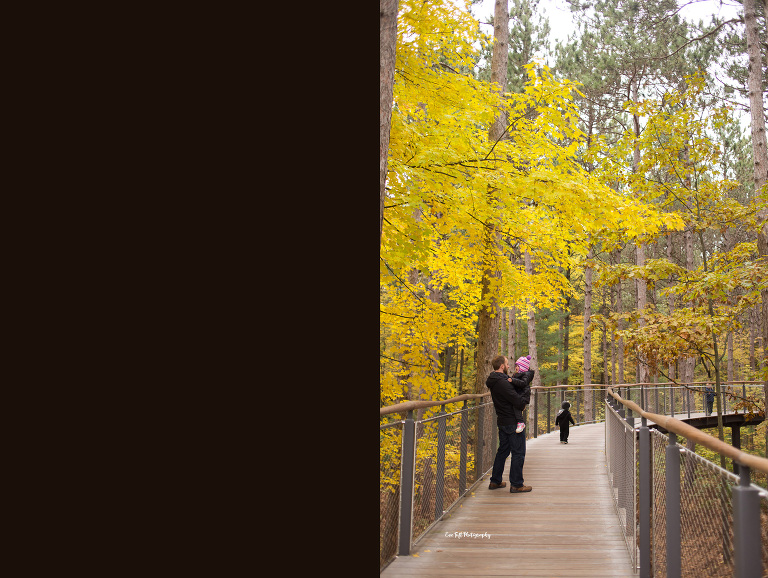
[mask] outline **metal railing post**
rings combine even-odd
[[[651,551],[650,547],[651,533],[651,460],[650,433],[645,416],[641,418],[641,426],[639,430],[639,520],[640,570],[640,578],[651,578]]]
[[[733,539],[735,559],[735,578],[759,578],[762,574],[760,504],[758,490],[750,486],[750,468],[740,463],[739,470],[739,485],[732,489],[734,534]]]
[[[731,445],[737,449],[741,449],[741,445],[740,434],[741,426],[736,424],[736,425],[731,426]],[[734,474],[739,475],[739,464],[734,460],[732,460],[733,472]]]
[[[477,455],[475,456],[476,470],[476,480],[479,480],[483,472],[484,437],[484,408],[481,401],[478,406],[477,435]]]
[[[742,384],[742,394],[745,399],[746,397],[746,384]],[[742,413],[746,411],[747,410],[742,410]]]
[[[576,411],[575,420],[574,420],[577,424],[581,423],[579,420],[579,402],[580,398],[578,389],[575,393],[576,401]],[[583,392],[583,389],[580,391]]]
[[[551,396],[549,390],[547,393],[547,433],[551,433]]]
[[[466,485],[467,451],[468,425],[468,418],[467,403],[466,399],[463,403],[461,418],[460,435],[460,453],[459,476],[459,496],[463,495],[467,489]]]
[[[534,392],[534,409],[533,432],[533,437],[537,439],[538,427],[538,395],[539,391],[537,388]]]
[[[407,416],[403,426],[400,491],[400,513],[399,546],[398,555],[405,556],[410,554],[412,535],[413,504],[415,465],[415,423],[413,419],[413,410],[407,412]]]
[[[677,445],[677,435],[670,432],[666,452],[666,562],[668,578],[679,578],[681,574],[681,523],[680,500],[680,449]]]
[[[675,403],[674,386],[670,384],[669,389],[670,394],[669,396],[671,401],[670,404],[671,410],[670,414],[673,418],[675,415]]]
[[[445,455],[446,433],[446,417],[445,406],[441,406],[440,417],[438,420],[438,446],[437,451],[436,474],[435,514],[435,520],[438,520],[443,514],[444,493],[445,473]]]

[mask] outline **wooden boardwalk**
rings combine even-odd
[[[503,480],[507,482],[507,488],[488,490],[490,474],[423,538],[413,548],[410,556],[397,558],[380,574],[384,578],[427,576],[501,576],[521,578],[560,577],[617,577],[636,578],[611,497],[604,452],[604,423],[571,427],[568,445],[560,444],[558,431],[528,440],[524,474],[525,484],[533,487],[532,493],[514,494],[509,493],[509,457],[506,462]]]

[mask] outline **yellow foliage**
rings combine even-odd
[[[606,173],[588,174],[579,162],[577,150],[585,137],[577,126],[576,84],[555,79],[546,66],[527,65],[528,80],[523,93],[501,95],[491,83],[475,80],[469,72],[474,65],[472,44],[488,42],[465,3],[448,0],[402,0],[400,9],[384,230],[382,236],[380,278],[382,404],[407,399],[433,399],[457,394],[454,384],[445,382],[438,355],[447,345],[468,346],[474,337],[483,279],[490,283],[490,294],[503,307],[557,307],[574,289],[562,273],[565,267],[578,267],[587,254],[589,236],[612,229],[631,236],[654,235],[664,227],[677,227],[683,223],[628,195],[609,188]],[[537,268],[533,276],[508,259],[511,251],[529,251]],[[496,143],[489,140],[489,126],[500,112],[507,118],[505,136]],[[484,277],[484,270],[499,271],[498,276]]]

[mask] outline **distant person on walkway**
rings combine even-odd
[[[711,415],[713,409],[713,405],[715,394],[713,388],[707,385],[705,388],[706,412],[707,416]]]
[[[529,369],[512,377],[508,376],[509,366],[508,357],[498,356],[491,361],[493,369],[486,381],[486,385],[490,390],[496,414],[499,437],[499,446],[495,458],[489,485],[489,489],[505,488],[507,483],[502,481],[503,469],[507,457],[511,454],[509,476],[511,493],[530,492],[532,487],[524,485],[523,472],[526,449],[525,433],[516,431],[518,420],[515,410],[522,412],[526,405],[530,403],[530,384],[535,372]],[[527,393],[519,394],[516,388],[521,388],[524,392],[527,385]]]
[[[566,401],[563,401],[561,408],[558,412],[555,421],[555,426],[560,426],[560,442],[568,445],[568,437],[570,424],[576,425],[569,411],[570,406],[570,402]]]

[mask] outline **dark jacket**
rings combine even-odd
[[[563,402],[562,407],[558,412],[555,421],[555,425],[567,430],[569,427],[569,423],[576,425],[571,415],[569,410],[570,404],[569,402]]]
[[[497,425],[517,425],[514,409],[523,410],[530,401],[530,384],[535,373],[532,369],[521,374],[517,374],[513,377],[497,371],[492,371],[487,379],[486,384],[491,393],[497,417]],[[522,389],[523,393],[517,392],[516,387]]]
[[[533,378],[534,373],[533,369],[528,372],[524,372],[516,373],[510,376],[512,380],[511,382],[515,389],[525,400],[526,404],[530,404],[530,384]],[[530,378],[525,377],[527,373],[530,373]]]

